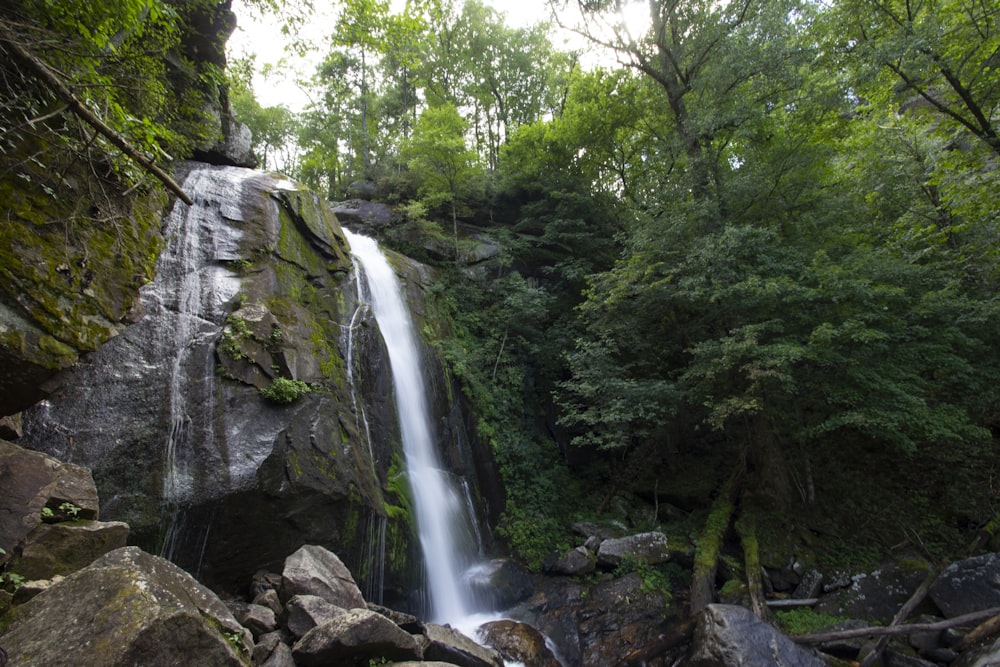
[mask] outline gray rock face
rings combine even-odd
[[[813,652],[799,646],[768,624],[758,619],[745,607],[722,605],[709,605],[698,619],[693,639],[689,660],[686,664],[690,667],[773,667],[778,664],[784,667],[825,667],[827,663]]]
[[[886,623],[890,621],[900,606],[906,602],[925,576],[926,572],[916,569],[904,568],[891,564],[873,572],[854,575],[850,578],[850,585],[822,597],[815,610],[823,613]]]
[[[657,593],[644,591],[643,579],[634,572],[619,578],[601,581],[590,587],[570,578],[552,577],[535,580],[535,594],[523,604],[511,610],[512,617],[527,620],[555,644],[559,657],[568,665],[593,665],[616,664],[622,661],[633,649],[653,643],[661,632],[665,613],[670,613],[666,600]]]
[[[426,624],[423,637],[423,655],[426,659],[450,663],[462,667],[503,667],[504,663],[499,653],[494,649],[482,646],[464,635],[448,627],[434,624]]]
[[[510,620],[501,620],[487,623],[480,627],[484,643],[498,651],[505,660],[519,662],[528,667],[562,667],[546,644],[544,636],[536,629],[527,624]]]
[[[312,629],[293,646],[293,655],[297,664],[307,667],[319,667],[327,665],[368,665],[369,659],[408,660],[419,660],[422,656],[414,637],[380,615],[365,609],[353,609]]]
[[[24,547],[11,564],[10,569],[29,579],[46,579],[56,575],[65,575],[84,568],[97,558],[111,551],[126,546],[130,526],[122,522],[74,521],[51,524],[38,524],[26,538]]]
[[[630,557],[642,562],[650,564],[656,564],[666,562],[670,557],[666,535],[659,532],[649,532],[620,538],[605,539],[600,545],[597,555],[598,562],[602,565],[613,567],[619,564],[623,558]]]
[[[282,581],[281,596],[286,600],[297,595],[310,595],[319,597],[332,604],[345,609],[366,608],[365,601],[349,570],[335,554],[319,546],[305,545],[287,558],[282,573]]]
[[[90,468],[101,492],[104,516],[131,525],[130,541],[152,552],[162,553],[214,588],[232,590],[247,586],[247,574],[263,568],[277,571],[287,555],[305,543],[331,547],[363,580],[363,589],[385,591],[385,601],[400,601],[420,584],[419,546],[410,537],[409,507],[389,478],[393,457],[401,454],[391,375],[381,336],[367,308],[359,308],[347,242],[326,201],[291,182],[258,171],[188,163],[179,178],[196,202],[193,207],[175,206],[164,225],[169,242],[156,267],[156,279],[141,290],[143,317],[52,380],[50,398],[24,413],[23,445]],[[493,476],[487,446],[471,452],[478,444],[451,380],[434,379],[427,390],[440,414],[446,466],[466,477],[477,491]],[[306,382],[314,390],[285,405],[268,400],[260,391],[272,387],[276,377]],[[419,304],[420,329],[436,327],[433,305]],[[427,275],[425,269],[397,255],[393,263],[410,276]],[[395,554],[383,571],[371,563],[375,553]],[[427,280],[407,279],[408,288],[419,293]],[[471,497],[492,501],[498,494],[474,491]],[[479,515],[500,516],[500,502]],[[368,545],[370,535],[384,535],[383,545]]]
[[[572,576],[586,574],[596,569],[597,559],[585,547],[581,546],[566,553],[552,565],[552,572]]]
[[[109,553],[21,606],[0,639],[13,665],[21,667],[72,667],[83,665],[97,667],[140,664],[151,667],[190,664],[192,656],[197,656],[197,665],[208,667],[239,667],[250,654],[252,642],[247,631],[241,627],[220,600],[186,573],[170,563],[133,547],[126,547]]]
[[[297,638],[302,637],[313,628],[347,612],[347,610],[331,603],[321,597],[314,595],[297,595],[289,599],[285,607],[287,629]]]
[[[80,466],[62,462],[44,454],[28,450],[0,439],[0,547],[9,553],[33,530],[38,526],[43,507],[57,508],[63,502],[71,503],[80,509],[79,518],[94,519],[98,518],[98,496],[96,487],[90,471]]]
[[[949,565],[936,580],[929,591],[929,595],[944,615],[949,618],[984,609],[1000,606],[1000,554],[992,553],[963,560]]]

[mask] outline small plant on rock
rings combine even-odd
[[[311,391],[309,385],[302,381],[278,377],[273,380],[271,384],[261,389],[260,394],[266,399],[272,402],[280,404],[288,404],[292,403]]]

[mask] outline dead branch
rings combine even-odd
[[[107,139],[127,156],[153,175],[180,198],[187,205],[193,205],[193,201],[170,176],[133,146],[119,133],[105,123],[91,111],[84,104],[52,69],[20,43],[10,32],[5,24],[0,24],[0,40],[4,41],[12,56],[26,66],[55,94],[64,102],[73,113]]]
[[[983,621],[983,620],[1000,614],[1000,607],[995,607],[979,611],[932,623],[921,623],[890,626],[878,626],[796,636],[791,637],[795,642],[812,645],[847,639],[904,634],[914,632],[932,632]]]

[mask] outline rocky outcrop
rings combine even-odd
[[[991,553],[953,563],[943,570],[930,589],[929,596],[946,617],[950,618],[979,610],[1000,606],[1000,554]]]
[[[239,625],[219,599],[178,567],[133,547],[126,547],[109,553],[18,608],[6,618],[0,639],[12,664],[24,667],[56,667],[86,664],[98,667],[131,664],[156,665],[191,664],[192,656],[197,656],[197,664],[206,666],[235,667],[243,665],[253,646],[249,633]]]
[[[526,667],[562,667],[561,664],[546,644],[544,636],[536,629],[527,624],[510,620],[501,620],[485,623],[480,629],[483,642],[497,650],[505,660],[522,663]]]
[[[68,504],[74,508],[78,519],[97,519],[99,511],[98,493],[90,471],[83,467],[61,461],[41,453],[25,449],[0,439],[0,546],[7,554],[11,554],[39,524],[44,507],[55,515],[61,505]]]
[[[709,605],[698,618],[689,657],[685,664],[689,667],[731,667],[735,665],[750,667],[768,667],[774,665],[789,667],[825,667],[828,663],[813,652],[794,643],[771,625],[760,620],[744,607],[725,605]]]
[[[339,558],[331,552],[321,547],[313,545],[305,545],[289,556],[285,561],[282,577],[281,596],[288,598],[301,595],[318,597],[333,605],[346,609],[364,608],[366,603],[350,572]]]

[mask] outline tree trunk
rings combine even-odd
[[[715,579],[719,555],[725,534],[729,526],[734,509],[739,471],[732,474],[720,491],[712,506],[704,528],[698,539],[690,591],[690,615],[694,616],[702,611],[713,602],[715,591]]]
[[[763,620],[768,616],[768,610],[765,602],[763,586],[762,570],[759,557],[759,544],[756,532],[756,522],[744,507],[740,517],[735,523],[735,527],[740,537],[744,555],[744,565],[748,590],[750,597],[750,608],[757,617]]]
[[[786,508],[791,504],[792,490],[788,469],[781,444],[775,435],[768,419],[760,412],[751,417],[750,432],[750,445],[749,449],[751,469],[748,493],[752,494],[755,498],[764,500],[780,509]]]

